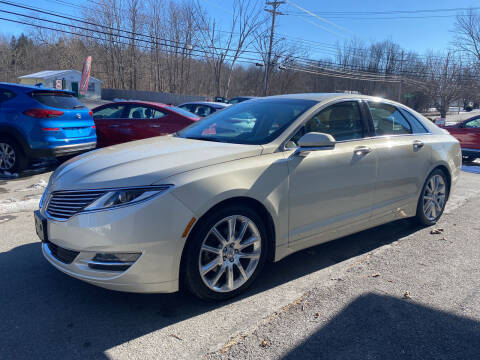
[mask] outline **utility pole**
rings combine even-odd
[[[400,78],[399,87],[398,98],[398,102],[401,102],[402,85],[403,79],[403,68],[404,56],[404,52],[403,49],[401,53],[400,70]]]
[[[269,47],[267,57],[267,61],[265,65],[264,84],[264,96],[268,95],[267,94],[268,84],[268,77],[270,69],[271,63],[272,50],[274,39],[274,35],[276,15],[285,15],[278,11],[279,6],[286,3],[283,1],[273,0],[275,1],[267,1],[266,4],[267,6],[271,6],[271,9],[265,9],[265,11],[272,14],[272,21],[271,25],[269,43]]]

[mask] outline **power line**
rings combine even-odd
[[[400,10],[378,11],[341,11],[337,12],[333,11],[325,11],[321,10],[312,12],[319,13],[326,15],[372,15],[377,14],[381,15],[390,14],[410,14],[421,13],[444,12],[451,12],[455,11],[456,12],[461,11],[476,10],[480,9],[480,7],[459,7],[455,8],[443,8],[415,10]]]

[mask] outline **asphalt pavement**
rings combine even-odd
[[[480,175],[463,171],[459,184],[437,228],[444,229],[438,234],[430,234],[432,228],[421,229],[407,220],[402,220],[293,254],[280,262],[268,265],[256,283],[245,295],[224,303],[203,303],[187,294],[128,294],[101,289],[66,276],[49,265],[41,255],[40,244],[34,232],[32,213],[50,173],[31,174],[20,179],[0,180],[0,359],[189,359],[212,358],[251,359],[289,358],[344,359],[361,358],[470,359],[479,357],[480,331],[480,255],[478,214],[480,210]]]

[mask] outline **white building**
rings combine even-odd
[[[40,83],[45,87],[52,88],[59,88],[72,91],[78,94],[79,86],[82,74],[79,70],[47,70],[27,75],[21,76],[18,78],[20,84],[33,85]],[[90,76],[87,92],[85,96],[87,98],[101,98],[101,91],[102,81]]]

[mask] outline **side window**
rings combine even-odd
[[[159,119],[165,116],[167,114],[157,109],[151,108],[146,108],[144,112],[145,116],[145,118],[150,119]]]
[[[416,134],[428,133],[428,132],[419,119],[409,112],[409,111],[402,109],[402,115],[403,113],[409,122],[412,128],[413,133]]]
[[[16,95],[16,94],[9,90],[4,89],[0,89],[0,103],[7,101],[15,97]]]
[[[97,119],[109,119],[122,118],[126,105],[122,105],[120,104],[118,105],[114,105],[102,108],[93,112],[93,117]]]
[[[294,136],[287,144],[287,148],[292,147],[296,147],[300,138],[305,134],[311,132],[327,133],[333,136],[336,141],[343,141],[362,138],[364,137],[364,130],[358,103],[355,101],[346,101],[331,106],[323,110],[308,120],[305,124]]]
[[[198,105],[195,111],[195,114],[201,117],[204,117],[208,115],[212,112],[210,107],[208,106],[202,105]]]
[[[375,131],[377,135],[392,135],[411,134],[412,132],[411,126],[405,118],[396,107],[389,104],[369,101],[368,104],[372,117]]]
[[[464,127],[467,128],[480,128],[480,119],[473,119],[475,120],[468,121],[466,122]]]
[[[188,104],[180,106],[180,108],[185,109],[183,110],[189,111],[193,113],[194,113],[195,109],[195,106],[191,104]]]

